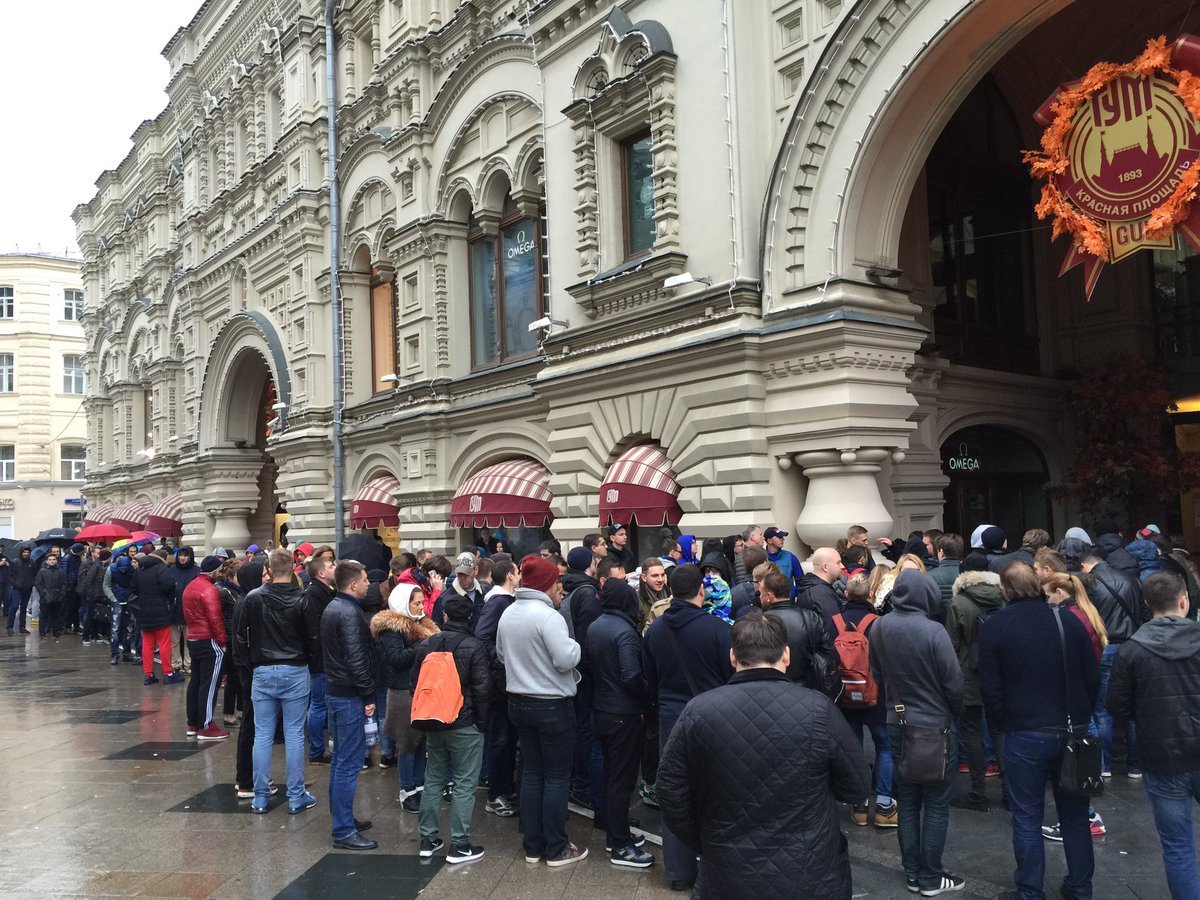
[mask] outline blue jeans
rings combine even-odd
[[[1101,741],[1102,763],[1102,771],[1111,772],[1114,722],[1105,705],[1111,673],[1120,645],[1111,643],[1103,649],[1100,664],[1100,683],[1096,706],[1093,716],[1096,730]],[[1127,727],[1128,770],[1134,772],[1139,771],[1136,759],[1136,731],[1134,723],[1130,721]]]
[[[898,836],[906,877],[918,879],[922,888],[936,887],[945,873],[942,862],[949,820],[949,802],[955,767],[948,765],[945,779],[939,784],[918,784],[906,782],[897,771],[894,778],[893,794],[899,809]],[[887,725],[887,731],[896,761],[903,759],[903,730],[897,725]],[[957,758],[957,743],[952,729],[948,738],[949,760]]]
[[[332,835],[334,840],[346,839],[357,833],[354,818],[353,807],[358,778],[367,750],[365,731],[366,718],[363,699],[327,695],[328,720],[329,728],[334,740],[334,746],[329,776],[329,799],[332,822]]]
[[[567,843],[566,825],[569,788],[576,732],[575,710],[572,698],[550,700],[509,694],[509,712],[517,731],[523,763],[519,802],[523,846],[526,856],[552,858],[562,855]]]
[[[1046,785],[1051,783],[1060,825],[1068,873],[1063,883],[1080,900],[1091,899],[1094,861],[1087,799],[1065,795],[1054,786],[1068,738],[1067,732],[1018,731],[1007,733],[1004,743],[1004,766],[1012,819],[1014,856],[1016,861],[1014,882],[1023,900],[1040,900],[1044,897],[1045,853],[1041,827],[1044,820],[1044,802]]]
[[[1173,900],[1200,900],[1200,873],[1198,873],[1193,830],[1192,801],[1200,803],[1200,768],[1191,772],[1168,775],[1161,775],[1148,772],[1144,774],[1145,789],[1151,804],[1157,829],[1163,849],[1164,866],[1169,887]]]
[[[310,687],[311,691],[307,725],[308,755],[309,759],[317,759],[323,756],[326,750],[325,739],[327,720],[326,693],[326,673],[313,673],[310,679]]]
[[[270,795],[270,764],[277,724],[282,716],[285,751],[287,796],[291,807],[297,805],[304,796],[304,724],[310,692],[310,681],[307,666],[274,665],[254,668],[251,694],[255,719],[255,737],[253,751],[254,805],[264,807]]]
[[[595,732],[592,710],[593,687],[584,682],[574,700],[576,728],[575,756],[571,788],[574,792],[588,795],[596,821],[603,821],[605,817],[605,777],[603,751]]]
[[[32,591],[26,592],[14,587],[11,591],[7,616],[7,626],[9,630],[17,628],[21,631],[26,630],[26,615]]]
[[[407,794],[411,794],[419,786],[424,785],[426,776],[427,752],[426,743],[423,739],[415,753],[400,754],[398,764],[401,788]]]
[[[874,775],[874,784],[877,804],[886,806],[891,803],[893,795],[893,752],[886,725],[882,723],[865,725],[859,722],[851,722],[850,726],[861,746],[862,745],[864,728],[869,731],[875,750]]]
[[[382,725],[386,719],[387,711],[387,688],[385,684],[383,687],[377,689],[376,698],[376,719]],[[379,731],[381,756],[393,757],[397,754],[394,738],[381,727]]]
[[[494,698],[487,733],[484,768],[488,778],[488,799],[494,800],[500,797],[508,797],[515,794],[516,732],[508,712],[507,695]]]
[[[130,637],[130,631],[133,624],[133,616],[128,607],[119,603],[111,604],[110,649],[110,655],[115,658],[124,649],[128,655],[137,655],[136,649]]]

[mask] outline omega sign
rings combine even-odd
[[[970,455],[969,448],[965,443],[960,443],[958,456],[949,458],[946,464],[951,471],[961,471],[972,472],[979,471],[981,467],[979,457]]]
[[[507,250],[507,256],[510,260],[524,255],[534,249],[534,242],[527,240],[525,230],[519,230],[516,235],[514,242]]]

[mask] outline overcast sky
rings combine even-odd
[[[37,251],[77,254],[72,209],[94,197],[96,180],[103,170],[115,167],[131,149],[130,135],[143,120],[154,117],[165,108],[168,67],[160,52],[177,28],[189,22],[202,0],[63,0],[41,3],[0,0],[0,27],[4,48],[4,74],[0,82],[0,113],[3,117],[3,137],[0,144],[0,252]]]

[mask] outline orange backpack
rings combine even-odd
[[[878,686],[872,676],[869,663],[868,642],[865,632],[868,626],[879,617],[873,613],[867,613],[857,627],[845,621],[842,614],[834,615],[833,620],[838,632],[834,642],[839,658],[839,672],[843,685],[843,691],[837,703],[844,708],[859,709],[874,707],[878,701]]]
[[[412,726],[417,729],[434,731],[448,729],[457,719],[464,704],[461,681],[452,648],[446,649],[445,635],[438,635],[428,640],[435,641],[440,639],[440,648],[431,650],[422,662],[417,682],[413,690],[410,718]]]

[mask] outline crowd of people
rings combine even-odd
[[[485,855],[470,832],[478,787],[486,787],[485,813],[517,820],[526,862],[565,867],[588,857],[587,840],[568,833],[569,805],[589,808],[612,865],[642,869],[657,863],[629,811],[634,797],[662,810],[664,875],[672,888],[711,898],[852,895],[848,845],[838,823],[897,830],[906,891],[930,897],[963,889],[966,880],[943,866],[950,807],[985,813],[998,801],[1012,816],[1015,898],[1043,898],[1046,842],[1061,843],[1067,860],[1062,897],[1092,897],[1092,837],[1107,828],[1085,794],[1065,783],[1063,762],[1090,733],[1099,744],[1103,779],[1117,766],[1146,785],[1173,898],[1200,898],[1190,803],[1200,801],[1200,580],[1185,548],[1149,524],[1126,542],[1113,524],[1101,522],[1096,539],[1073,527],[1055,547],[1048,533],[1034,528],[1011,550],[1002,528],[983,524],[968,538],[932,530],[875,542],[857,525],[834,547],[815,548],[805,566],[783,546],[788,533],[774,526],[709,541],[664,533],[660,553],[637,562],[621,524],[587,536],[565,554],[553,539],[519,560],[495,543],[448,557],[426,550],[392,555],[386,572],[375,572],[323,545],[197,556],[189,546],[130,545],[118,551],[80,545],[0,563],[0,596],[9,597],[8,632],[25,631],[27,606],[36,595],[43,639],[77,632],[85,645],[108,644],[111,664],[141,664],[145,685],[186,683],[186,735],[204,742],[237,737],[235,789],[255,815],[268,812],[274,735],[283,730],[288,813],[299,815],[319,802],[305,787],[305,764],[328,765],[333,845],[346,850],[375,849],[353,807],[359,773],[372,765],[397,769],[400,807],[417,816],[421,855],[463,864]],[[1046,786],[1054,795],[1057,823],[1044,815]],[[969,790],[954,793],[957,772],[969,775]],[[440,829],[443,803],[449,805],[449,832]]]

